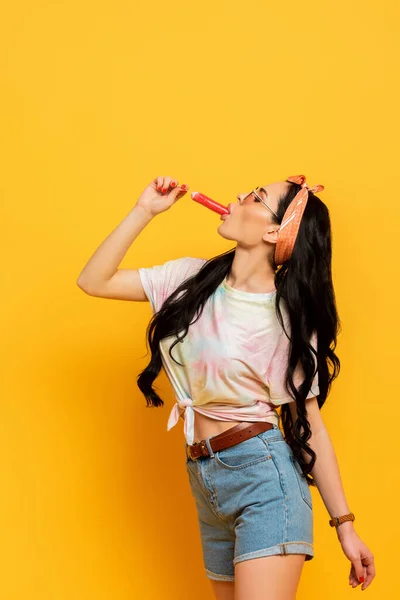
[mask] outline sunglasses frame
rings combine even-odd
[[[278,216],[276,212],[261,198],[257,192],[259,191],[261,186],[258,186],[252,190],[244,199],[244,200],[250,196],[252,194],[254,194],[259,201],[278,218]]]

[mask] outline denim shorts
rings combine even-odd
[[[206,575],[209,579],[234,581],[234,565],[240,561],[272,555],[305,554],[305,561],[313,559],[313,513],[311,493],[300,466],[279,427],[274,424],[273,428],[228,448],[213,453],[209,441],[213,435],[205,440],[211,456],[192,460],[186,456],[186,465],[192,495],[196,504],[204,564]]]

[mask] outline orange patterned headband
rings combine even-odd
[[[324,186],[319,184],[309,188],[306,182],[306,177],[302,175],[288,177],[287,181],[300,184],[302,189],[296,195],[289,205],[283,217],[279,230],[278,238],[275,249],[274,261],[277,267],[287,261],[291,256],[294,247],[301,221],[308,199],[309,190],[314,193],[324,190]]]

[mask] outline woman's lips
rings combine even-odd
[[[230,216],[229,214],[223,214],[220,216],[220,220],[224,220]]]

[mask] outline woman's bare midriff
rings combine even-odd
[[[236,422],[230,421],[229,422],[216,420],[206,416],[196,411],[195,413],[194,434],[194,442],[198,442],[208,437],[217,435],[233,427],[240,422]]]

